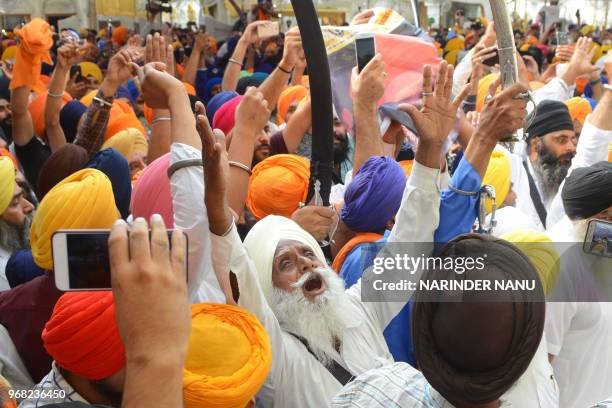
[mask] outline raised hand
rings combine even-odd
[[[486,102],[483,109],[480,114],[476,131],[476,135],[487,140],[493,144],[506,138],[517,130],[524,127],[527,114],[526,106],[527,101],[519,95],[528,91],[525,85],[518,83],[493,96],[499,84],[499,80],[490,85],[490,97]]]
[[[69,70],[71,66],[75,64],[79,61],[80,57],[79,49],[78,44],[74,43],[66,43],[59,48],[57,52],[57,68],[64,70]]]
[[[589,75],[598,70],[598,68],[590,63],[596,50],[594,46],[591,50],[592,43],[592,39],[585,37],[580,37],[577,42],[575,49],[569,64],[568,70],[573,70],[573,72],[576,76]]]
[[[172,44],[166,44],[164,37],[159,35],[159,33],[155,33],[155,35],[147,35],[145,47],[145,64],[156,62],[164,63],[166,67],[165,70],[171,75],[175,76],[174,50]]]
[[[457,97],[453,100],[450,99],[453,79],[453,65],[449,66],[446,61],[442,61],[439,66],[438,73],[434,88],[432,85],[432,70],[430,66],[426,65],[423,70],[423,107],[419,110],[415,106],[408,104],[403,104],[398,108],[408,113],[411,117],[419,134],[419,146],[424,142],[441,146],[445,141],[455,122],[457,111],[468,91],[468,85],[464,86]]]
[[[154,109],[169,109],[171,98],[187,98],[187,94],[183,85],[180,81],[165,71],[166,67],[164,63],[155,62],[145,65],[143,70],[134,65],[132,68],[138,71],[140,79],[143,98],[147,105]]]
[[[110,59],[105,79],[116,87],[119,87],[129,79],[133,77],[134,72],[131,64],[136,62],[139,56],[134,50],[127,49],[123,49],[116,54]]]
[[[353,101],[353,105],[371,106],[376,104],[384,94],[385,88],[384,82],[387,76],[385,69],[385,65],[380,54],[377,54],[366,66],[360,73],[357,73],[357,67],[353,69],[351,86]]]
[[[263,25],[269,24],[269,21],[254,21],[248,25],[240,39],[240,41],[248,45],[252,45],[257,43],[261,40],[258,35],[258,26]]]
[[[254,87],[249,87],[242,101],[237,107],[235,121],[235,133],[243,132],[257,136],[264,128],[268,122],[271,112],[268,107],[268,103],[263,94]]]
[[[305,59],[304,54],[300,32],[296,27],[286,33],[285,38],[284,46],[283,55],[282,59],[279,65],[287,71],[291,71],[298,63],[301,59]]]

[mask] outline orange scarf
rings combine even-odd
[[[49,24],[45,21],[39,18],[34,18],[32,21],[21,28],[15,29],[16,36],[20,38],[21,42],[16,53],[13,73],[13,77],[10,84],[10,89],[15,89],[22,86],[28,86],[34,91],[40,94],[46,92],[46,87],[40,78],[42,62],[49,64],[53,64],[49,51],[53,43],[52,36]]]
[[[365,243],[372,243],[377,241],[381,239],[383,235],[375,233],[367,232],[361,232],[356,234],[353,238],[346,243],[338,253],[335,258],[332,264],[332,269],[338,273],[340,273],[341,269],[346,258],[351,251],[358,245]]]

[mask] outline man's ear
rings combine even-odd
[[[541,138],[539,137],[535,137],[530,141],[528,153],[529,158],[531,161],[535,161],[537,159],[538,151],[542,142]]]

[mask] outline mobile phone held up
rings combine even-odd
[[[610,222],[599,220],[591,220],[588,225],[587,231],[583,247],[583,251],[588,254],[612,258],[612,222]]]
[[[265,39],[271,37],[278,36],[280,32],[280,26],[278,21],[273,22],[269,22],[265,24],[262,24],[257,27],[257,34],[260,39]]]
[[[375,39],[374,34],[368,33],[357,34],[355,41],[355,48],[358,72],[361,72],[374,57],[376,54],[376,50]]]
[[[54,267],[55,284],[59,290],[66,291],[111,290],[111,274],[108,245],[110,230],[57,230],[52,237],[52,252]],[[169,242],[172,234],[172,230],[167,230]],[[187,236],[185,236],[187,246]],[[187,270],[187,264],[184,269]]]
[[[562,31],[557,31],[556,34],[557,45],[568,45],[569,43],[569,39],[568,32]]]
[[[495,54],[495,55],[489,58],[482,61],[482,64],[492,67],[499,63],[499,54],[497,49],[494,50]]]

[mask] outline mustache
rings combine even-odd
[[[305,273],[295,282],[290,285],[293,289],[300,289],[312,278],[318,275],[321,280],[327,283],[327,280],[325,272],[322,268],[314,268]]]

